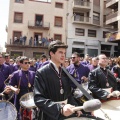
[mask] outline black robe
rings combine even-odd
[[[67,99],[68,99],[68,104],[77,105],[77,104],[74,99],[71,93],[71,90],[70,81],[66,74],[62,71],[61,78],[63,86],[64,92],[64,94],[60,94],[60,85],[59,78],[56,73],[53,67],[52,63],[50,63],[45,66],[44,66],[36,72],[36,74],[34,84],[34,100],[36,105],[41,111],[38,120],[59,120],[65,116],[61,115],[61,105],[58,103],[54,103],[59,101],[63,101]]]
[[[103,72],[100,67],[97,68],[93,70],[93,71],[89,73],[89,90],[93,93],[94,97],[95,97],[99,99],[103,99],[103,100],[107,99],[107,97],[109,93],[102,89],[111,87],[114,89],[112,90],[117,90],[117,83],[115,78],[113,74],[107,69],[108,73],[107,77],[109,85],[111,86],[107,87],[106,84],[107,83],[105,74]]]

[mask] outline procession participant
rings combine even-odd
[[[95,69],[89,73],[89,89],[92,93],[94,97],[102,100],[107,100],[105,99],[109,98],[113,96],[114,97],[118,97],[120,93],[119,92],[118,90],[117,92],[117,83],[115,78],[113,74],[107,69],[106,70],[106,65],[107,67],[108,62],[107,58],[105,54],[101,54],[97,57],[99,58],[99,63],[98,61],[99,66]]]
[[[13,72],[14,72],[21,69],[20,66],[20,60],[21,56],[17,57],[14,64],[13,65]]]
[[[116,61],[117,64],[113,67],[112,71],[117,81],[117,87],[120,92],[120,56],[119,56]]]
[[[2,54],[0,54],[0,93],[3,92],[5,86],[4,81],[8,78],[11,73],[10,67],[3,62],[5,62],[4,55]],[[0,95],[0,99],[3,99],[1,97]]]
[[[49,63],[49,62],[46,55],[44,54],[42,54],[41,57],[41,61],[38,66],[38,69],[45,65]]]
[[[81,64],[88,65],[89,64],[89,60],[90,56],[87,54],[86,54],[83,61],[82,60]]]
[[[29,60],[30,64],[29,70],[36,72],[36,67],[34,65],[34,61],[35,60],[31,59]]]
[[[68,77],[63,71],[61,67],[61,64],[64,63],[67,45],[58,40],[51,42],[48,49],[49,49],[50,60],[49,64],[46,65],[39,69],[36,73],[34,84],[34,100],[36,105],[40,110],[40,112],[38,120],[58,120],[62,118],[64,119],[64,118],[73,114],[74,113],[73,109],[77,104],[74,99],[71,93],[71,90],[70,81]],[[79,117],[81,113],[82,115],[81,111],[77,111]]]
[[[68,72],[69,72],[74,79],[80,84],[82,84],[82,85],[86,91],[87,89],[88,91],[88,75],[90,71],[88,67],[85,65],[81,64],[80,58],[80,54],[76,52],[74,52],[73,54],[72,52],[71,60],[72,64],[67,67]],[[80,89],[73,84],[72,85],[73,89],[72,91],[74,96],[76,100],[79,105],[79,106],[83,105],[84,102],[88,100],[83,94]]]
[[[88,64],[88,67],[90,70],[91,71],[95,69],[96,67],[97,69],[98,63],[98,57],[94,57],[92,58],[92,62],[89,66]]]
[[[22,56],[24,57],[21,57],[19,63],[20,61],[20,64],[21,70],[19,70],[15,71],[12,75],[12,79],[11,77],[9,85],[10,84],[11,86],[9,86],[8,86],[5,88],[6,90],[7,95],[10,91],[11,89],[12,91],[11,87],[12,86],[15,87],[18,89],[15,91],[17,95],[16,96],[14,100],[14,103],[18,112],[18,119],[21,120],[20,111],[20,105],[19,101],[21,97],[22,96],[27,93],[29,92],[33,92],[33,87],[35,75],[35,72],[34,71],[30,71],[29,68],[30,64],[29,66],[30,63],[29,60],[26,56]]]

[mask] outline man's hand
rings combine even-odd
[[[5,93],[8,94],[12,91],[10,87],[11,86],[6,86],[5,89]]]
[[[85,82],[89,81],[88,80],[88,78],[84,76],[82,76],[81,79],[82,80]]]
[[[68,116],[72,115],[72,114],[76,112],[72,109],[76,106],[74,106],[69,104],[67,104],[63,107],[62,114],[67,117]],[[83,113],[81,111],[77,111],[77,116],[79,116]]]
[[[115,97],[119,98],[120,94],[120,92],[116,90],[117,91],[114,91],[111,93],[113,97]]]
[[[107,98],[109,98],[113,95],[111,94],[112,93],[108,94]]]

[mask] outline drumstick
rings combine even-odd
[[[79,106],[71,109],[75,112],[76,111],[78,111],[84,109],[84,107],[83,106]]]
[[[113,120],[108,116],[108,114],[103,111],[104,110],[100,108],[100,109],[103,113],[105,117],[109,120]]]

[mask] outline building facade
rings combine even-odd
[[[101,53],[103,53],[107,55],[108,56],[117,56],[117,49],[118,43],[107,42],[105,41],[106,33],[110,32],[114,32],[116,30],[116,26],[115,19],[110,19],[111,12],[113,8],[111,9],[108,4],[110,4],[112,0],[71,0],[54,0],[41,2],[40,0],[11,0],[10,3],[9,11],[8,30],[8,36],[6,45],[7,51],[8,52],[14,57],[21,55],[24,55],[30,57],[38,57],[43,53],[48,55],[48,50],[47,48],[50,42],[53,40],[59,39],[68,44],[67,54],[67,58],[71,56],[72,52],[76,51],[80,53],[82,57],[86,54],[89,54],[91,56],[96,56]],[[120,4],[118,1],[118,5]],[[116,19],[118,19],[117,16]],[[119,22],[116,23],[119,24]]]
[[[67,5],[67,1],[65,0],[61,1],[57,0],[53,0],[50,2],[47,0],[43,2],[44,1],[32,0],[10,0],[8,29],[8,35],[6,47],[8,52],[13,56],[25,55],[29,57],[37,57],[44,53],[48,55],[48,51],[47,47],[50,42],[51,41],[55,39],[59,39],[63,41],[64,42],[66,42],[66,21]]]
[[[67,18],[68,23],[67,30],[67,43],[69,47],[67,52],[67,56],[70,57],[72,52],[77,51],[83,56],[86,54],[88,54],[91,56],[95,56],[101,53],[103,53],[107,55],[108,56],[116,56],[117,54],[116,49],[118,45],[115,43],[105,42],[105,34],[110,31],[114,31],[114,27],[111,25],[106,24],[105,22],[107,22],[106,20],[106,16],[110,11],[110,9],[106,9],[106,1],[104,0],[69,0],[68,10],[68,14],[69,14]]]
[[[110,12],[107,14],[106,19],[106,25],[110,25],[114,26],[115,30],[116,31],[112,32],[109,34],[108,35],[107,41],[113,43],[117,43],[118,45],[118,51],[117,49],[118,53],[118,56],[120,56],[120,0],[107,0],[106,3],[106,9],[110,9]]]

